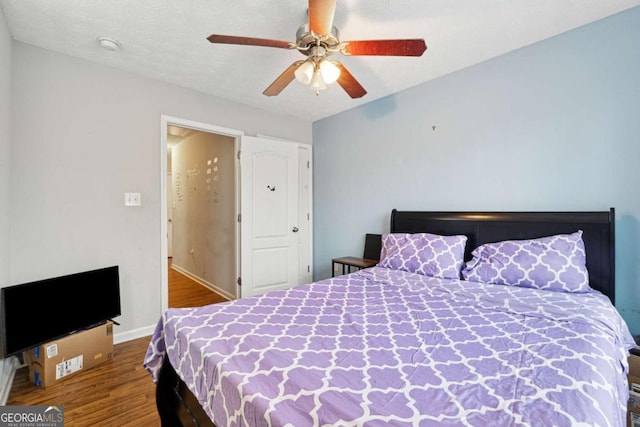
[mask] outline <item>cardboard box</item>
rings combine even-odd
[[[98,326],[66,336],[58,340],[52,341],[29,350],[25,355],[25,361],[29,368],[29,377],[31,382],[38,386],[46,387],[57,383],[108,360],[113,358],[113,323],[109,321]]]

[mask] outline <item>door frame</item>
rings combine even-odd
[[[168,190],[172,182],[173,174],[171,173],[167,173],[167,185],[165,194],[167,194],[167,204],[166,202],[167,210],[167,258],[172,257],[173,253],[172,251],[173,245],[173,239],[172,216],[171,212],[173,208],[173,197],[172,192],[169,192]]]
[[[234,137],[234,153],[239,151],[241,137],[245,135],[243,131],[222,127],[215,125],[161,114],[160,127],[161,143],[160,152],[160,225],[160,237],[161,291],[161,309],[163,313],[168,307],[168,256],[167,235],[168,231],[167,222],[167,157],[168,153],[167,146],[168,127],[172,125],[180,127],[193,129],[199,131]],[[237,155],[234,162],[235,208],[235,215],[236,219],[240,211],[239,162]],[[236,220],[235,237],[236,246],[235,265],[236,277],[239,277],[240,267],[239,225]]]

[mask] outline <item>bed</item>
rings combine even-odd
[[[157,407],[163,426],[185,425],[250,426],[573,426],[577,425],[626,426],[628,351],[636,346],[626,324],[615,309],[615,277],[614,208],[607,211],[581,212],[428,212],[392,210],[389,232],[384,234],[380,264],[376,266],[326,280],[206,307],[167,310],[159,320],[143,362],[156,385]]]

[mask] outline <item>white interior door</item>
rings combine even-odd
[[[299,207],[298,202],[298,148],[297,144],[254,137],[243,136],[241,140],[240,172],[241,178],[241,279],[240,297],[246,297],[271,290],[287,288],[297,284],[299,264],[298,253],[298,234],[300,226],[298,222]]]

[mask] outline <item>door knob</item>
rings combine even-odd
[[[299,231],[298,227],[295,227],[295,225],[292,229],[292,230],[294,233]]]

